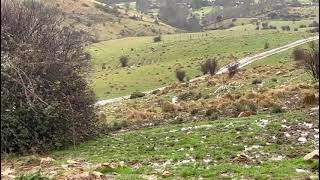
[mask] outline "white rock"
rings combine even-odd
[[[312,128],[313,126],[313,124],[309,123],[304,123],[303,125],[309,128]]]
[[[175,104],[178,102],[178,97],[174,96],[172,99],[172,103]]]
[[[299,173],[309,173],[309,171],[302,169],[296,169],[296,172]]]
[[[304,155],[304,160],[319,159],[319,150],[315,150],[313,151],[305,156]]]
[[[287,137],[288,138],[292,136],[287,132],[284,133],[285,137]]]
[[[277,161],[280,161],[284,159],[284,157],[280,155],[279,155],[275,157],[273,157],[269,160]]]
[[[308,140],[304,137],[301,137],[297,140],[302,143],[306,143],[307,141]]]

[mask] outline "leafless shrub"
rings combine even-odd
[[[298,48],[293,51],[293,58],[297,63],[298,67],[304,67],[304,69],[312,75],[314,79],[319,80],[319,44],[314,42],[310,42],[309,44],[309,48],[308,49],[304,49]]]

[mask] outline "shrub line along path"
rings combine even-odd
[[[249,56],[239,60],[238,62],[239,66],[238,69],[239,69],[254,62],[275,54],[277,54],[290,49],[304,44],[313,41],[319,40],[319,36],[314,36],[308,38],[299,40],[280,47],[272,49],[268,51],[263,52],[253,56]],[[102,106],[107,104],[119,102],[130,98],[130,95],[126,95],[128,96],[124,96],[105,100],[98,101],[95,105],[98,106]],[[220,74],[227,73],[229,64],[221,68],[216,74]],[[157,88],[146,92],[142,92],[147,95],[156,90],[162,90],[169,86]],[[192,79],[188,82],[192,82],[205,79],[208,75],[206,75],[193,79]]]

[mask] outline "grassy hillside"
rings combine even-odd
[[[167,35],[162,36],[163,40],[159,43],[154,43],[152,37],[127,38],[94,44],[89,50],[93,58],[93,66],[94,72],[92,76],[93,83],[93,87],[99,99],[121,96],[122,95],[127,95],[135,91],[144,91],[177,82],[174,74],[177,67],[186,70],[188,78],[192,78],[202,75],[198,64],[209,58],[216,57],[219,61],[220,67],[235,60],[246,56],[260,52],[265,51],[264,46],[267,41],[271,48],[277,47],[311,35],[302,31],[294,32],[285,32],[274,30],[254,30],[256,26],[250,25],[237,26],[228,30],[221,30],[198,33],[194,33]],[[121,68],[119,62],[119,56],[125,55],[129,57],[129,67]],[[103,63],[108,68],[102,69]],[[281,22],[272,22],[276,24]]]
[[[157,178],[176,179],[210,179],[214,178],[259,179],[303,179],[309,177],[317,179],[318,160],[304,161],[303,156],[317,147],[316,140],[313,136],[317,132],[312,130],[308,131],[310,135],[308,143],[302,143],[297,140],[299,136],[298,130],[305,130],[308,125],[305,121],[312,124],[314,128],[318,128],[318,120],[302,112],[291,112],[289,113],[269,115],[262,114],[246,118],[224,119],[213,121],[188,123],[135,131],[125,132],[99,138],[83,144],[73,149],[58,151],[48,154],[56,161],[41,166],[41,174],[51,178],[62,179],[66,177],[78,179],[91,177],[95,179],[99,177],[103,179],[153,179]],[[20,173],[25,174],[36,172],[39,167],[39,159],[33,155],[19,160],[12,159],[2,162],[2,168],[7,168],[10,163],[15,162],[17,175]],[[28,172],[23,171],[23,167],[28,167]],[[283,134],[289,134],[288,138]]]
[[[255,62],[239,72],[231,78],[226,75],[218,75],[187,84],[176,83],[171,86],[152,95],[138,99],[128,100],[103,107],[100,118],[101,122],[106,125],[106,129],[111,130],[109,134],[98,137],[87,142],[67,149],[54,151],[44,155],[8,157],[2,160],[2,174],[7,174],[18,177],[22,174],[30,174],[34,177],[44,176],[56,179],[74,178],[111,179],[229,179],[318,179],[319,159],[304,160],[304,156],[319,147],[319,117],[318,110],[313,108],[319,105],[319,86],[318,81],[314,81],[310,75],[295,65],[292,59],[290,50]],[[144,43],[144,38],[130,43],[138,45]],[[172,97],[178,97],[177,103],[171,103]],[[270,37],[265,34],[256,34],[256,37]],[[219,33],[216,38],[226,35]],[[243,35],[233,35],[238,39]],[[164,37],[168,41],[175,38]],[[227,88],[217,92],[223,86]]]
[[[155,35],[161,33],[165,34],[169,33],[173,33],[177,30],[172,27],[160,22],[159,24],[154,23],[155,20],[148,16],[143,15],[142,20],[130,18],[134,15],[139,17],[142,15],[132,10],[126,13],[124,9],[119,9],[120,14],[116,14],[111,12],[107,12],[97,6],[97,4],[92,0],[58,0],[56,1],[46,1],[59,9],[63,12],[67,23],[72,24],[76,29],[80,29],[85,31],[96,37],[99,41],[131,36],[138,36]]]

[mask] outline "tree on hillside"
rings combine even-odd
[[[95,124],[94,105],[95,101],[94,94],[87,84],[85,77],[90,61],[90,56],[84,52],[84,43],[87,39],[84,34],[72,30],[68,27],[61,27],[62,20],[57,10],[47,7],[40,3],[33,1],[3,0],[1,4],[1,120],[1,152],[18,152],[43,151],[68,145],[77,143],[95,134],[96,129]]]

